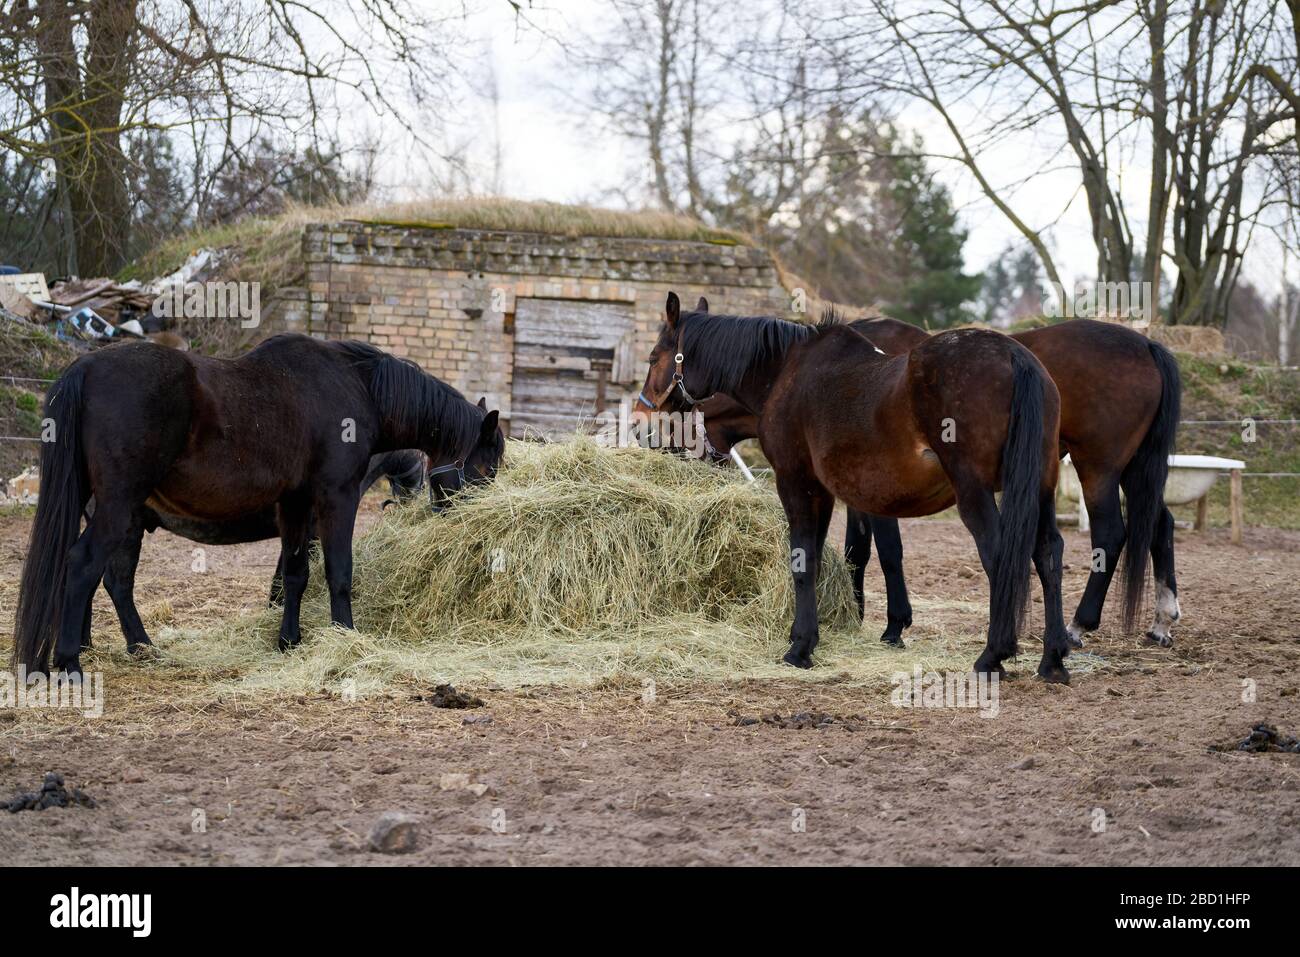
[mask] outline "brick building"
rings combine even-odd
[[[306,226],[303,241],[306,270],[305,300],[283,314],[285,327],[331,338],[358,338],[414,360],[473,399],[485,395],[491,407],[499,408],[513,435],[569,433],[594,417],[599,402],[610,406],[639,389],[668,291],[676,291],[688,305],[701,294],[709,297],[713,310],[749,314],[785,314],[791,305],[771,256],[761,249],[732,243],[555,235],[348,221]]]

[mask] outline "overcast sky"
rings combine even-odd
[[[635,181],[643,157],[637,146],[601,130],[596,120],[579,115],[564,94],[564,79],[572,74],[561,46],[552,37],[568,38],[594,22],[601,0],[551,0],[528,14],[539,29],[519,24],[506,0],[486,0],[467,22],[467,30],[480,40],[482,54],[471,57],[471,72],[484,76],[494,71],[500,100],[495,124],[485,101],[471,97],[457,105],[453,133],[471,142],[470,153],[481,191],[487,191],[498,124],[501,153],[501,193],[518,198],[619,205],[618,192]],[[1049,244],[1066,282],[1095,275],[1096,254],[1076,166],[1058,161],[1059,170],[1045,172],[1009,193],[1012,208],[1035,227],[1051,226]],[[934,161],[940,178],[950,188],[969,236],[965,250],[968,268],[979,271],[1020,235],[982,193],[968,172],[957,164]],[[981,157],[982,166],[997,183],[1017,182],[1033,170],[1049,170],[1060,132],[1050,127],[1010,137]],[[429,192],[429,177],[398,148],[383,168],[382,177],[395,198],[417,198]],[[1271,294],[1277,289],[1282,261],[1280,247],[1270,237],[1258,235],[1247,261],[1247,276]],[[928,109],[910,107],[898,116],[899,123],[922,134],[929,150],[941,153],[954,149],[947,132]],[[1145,212],[1149,166],[1137,150],[1119,170],[1123,192],[1131,212]],[[1300,272],[1293,256],[1291,275]],[[385,130],[386,140],[401,135]]]

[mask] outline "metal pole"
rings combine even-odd
[[[729,453],[731,457],[744,476],[751,482],[756,481],[754,476],[735,447],[733,446]]]

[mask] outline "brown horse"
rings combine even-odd
[[[1177,363],[1167,349],[1134,331],[1114,323],[1077,319],[1013,335],[1036,355],[1056,383],[1061,399],[1060,452],[1069,453],[1078,473],[1090,519],[1093,556],[1087,587],[1068,629],[1072,646],[1082,647],[1082,635],[1097,628],[1110,582],[1124,547],[1124,627],[1128,631],[1139,612],[1145,587],[1147,555],[1151,556],[1157,591],[1154,621],[1147,638],[1165,647],[1172,645],[1170,629],[1180,618],[1174,562],[1173,519],[1163,500],[1168,455],[1172,451],[1179,414],[1181,388]],[[854,574],[855,591],[861,612],[863,575],[874,535],[887,588],[888,622],[882,640],[896,641],[913,619],[902,569],[902,548],[896,519],[861,514],[849,509],[844,554]],[[724,457],[736,442],[758,435],[757,418],[727,396],[714,396],[700,404],[709,441]],[[851,324],[889,355],[904,354],[930,337],[913,325],[888,318],[860,320]],[[1128,499],[1127,520],[1121,510],[1120,489]]]
[[[940,334],[903,356],[887,357],[862,334],[828,316],[817,327],[774,318],[682,313],[677,295],[668,294],[665,321],[653,351],[639,404],[651,412],[683,413],[696,403],[695,395],[727,394],[758,419],[758,437],[775,473],[778,492],[789,523],[796,610],[785,662],[807,668],[819,637],[815,589],[823,545],[836,497],[862,512],[899,517],[931,514],[955,503],[976,542],[990,585],[988,641],[974,668],[980,672],[1002,671],[1001,663],[1015,654],[1028,598],[1028,567],[1031,556],[1043,586],[1046,625],[1038,674],[1048,681],[1069,681],[1063,659],[1070,652],[1061,609],[1060,577],[1063,545],[1054,520],[1059,399],[1050,379],[1030,351],[1004,336],[976,329]],[[1000,509],[994,493],[1003,492]]]
[[[332,622],[351,628],[352,534],[361,488],[372,454],[418,448],[440,469],[450,465],[459,479],[466,459],[481,452],[494,471],[504,446],[495,411],[486,413],[439,379],[366,343],[327,341],[287,334],[270,338],[236,360],[220,360],[139,343],[104,349],[77,359],[50,388],[44,409],[54,435],[41,449],[41,489],[16,610],[14,659],[31,673],[46,671],[52,651],[54,670],[76,673],[92,597],[113,560],[139,541],[150,510],[210,523],[230,523],[274,508],[283,557],[284,609],[278,644],[284,650],[300,642],[299,608],[308,577],[308,536],[313,520],[322,545]],[[80,521],[92,495],[97,505],[83,532]],[[148,642],[142,628],[127,639]]]

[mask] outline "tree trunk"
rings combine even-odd
[[[70,272],[86,276],[111,275],[126,262],[130,215],[119,129],[136,29],[136,0],[92,0],[85,18],[86,42],[84,56],[75,43],[76,7],[56,0],[48,0],[42,8],[39,38],[47,108],[51,109],[51,137],[56,167],[56,185],[67,220],[60,258]]]
[[[1148,227],[1142,278],[1146,284],[1146,293],[1151,299],[1151,313],[1153,317],[1158,309],[1164,237],[1169,200],[1168,163],[1172,140],[1168,128],[1168,93],[1165,52],[1168,0],[1156,0],[1154,10],[1148,18],[1150,47],[1152,56],[1150,91],[1152,103],[1152,164],[1148,210]]]

